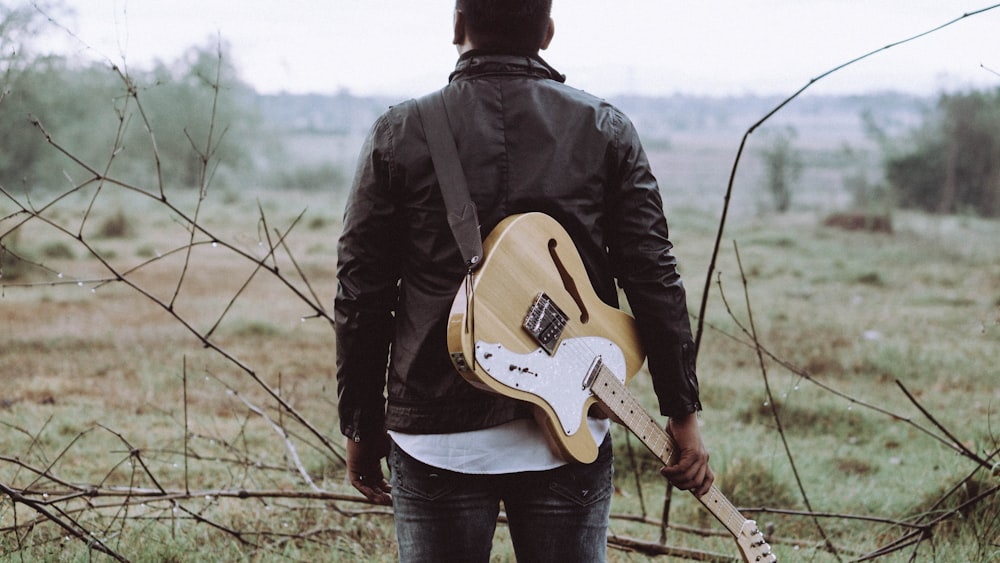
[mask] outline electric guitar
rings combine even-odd
[[[572,239],[553,218],[538,212],[507,217],[485,238],[483,264],[464,281],[455,298],[448,320],[448,349],[454,365],[463,378],[479,388],[531,403],[550,445],[566,459],[586,463],[596,460],[598,446],[585,423],[588,409],[596,403],[627,428],[664,464],[668,464],[676,445],[669,435],[645,410],[625,385],[643,365],[645,357],[633,317],[601,301],[594,291]],[[746,519],[714,485],[699,500],[735,538],[744,562],[773,562],[777,561],[754,521]]]

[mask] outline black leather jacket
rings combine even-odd
[[[633,125],[619,110],[599,99],[563,84],[564,78],[540,58],[475,52],[462,56],[444,92],[460,157],[485,235],[504,217],[533,210],[554,216],[575,241],[598,296],[609,304],[618,305],[617,281],[623,289],[639,326],[662,415],[681,415],[700,409],[692,340],[684,290],[671,249],[659,191]],[[342,433],[354,439],[387,429],[413,433],[453,432],[483,428],[531,415],[522,404],[477,390],[460,377],[450,363],[446,342],[446,321],[453,298],[464,274],[463,262],[447,222],[444,205],[413,99],[389,109],[374,125],[362,149],[338,247],[336,312],[338,404]]]

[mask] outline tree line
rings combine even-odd
[[[107,61],[91,62],[33,51],[32,39],[44,16],[30,6],[0,7],[0,29],[3,33],[0,63],[0,180],[10,189],[55,189],[84,180],[83,169],[50,147],[50,138],[89,166],[100,168],[109,161],[109,150],[120,145],[111,168],[103,173],[150,181],[156,181],[155,157],[159,157],[165,184],[192,186],[200,169],[197,152],[192,150],[214,127],[225,132],[226,140],[212,157],[217,164],[216,173],[222,176],[254,168],[266,152],[264,137],[258,134],[264,122],[253,108],[254,91],[241,81],[225,56],[225,45],[192,47],[176,61],[157,63],[150,69],[119,68]],[[128,95],[130,89],[139,89],[142,106],[137,106]],[[146,129],[154,131],[155,149]]]
[[[894,144],[885,145],[884,169],[886,178],[900,206],[935,213],[969,213],[986,217],[1000,217],[1000,87],[991,91],[976,91],[942,94],[933,110],[927,114],[921,125]]]
[[[344,172],[329,166],[308,170],[289,170],[278,124],[266,117],[275,109],[242,80],[228,59],[225,43],[193,47],[173,62],[158,62],[150,69],[117,69],[109,62],[89,62],[33,51],[31,43],[47,20],[32,6],[0,6],[0,181],[9,189],[56,189],[81,180],[81,169],[49,146],[48,134],[83,161],[95,167],[108,160],[108,151],[120,137],[121,152],[107,173],[156,182],[154,152],[146,127],[152,128],[165,184],[196,186],[200,155],[192,148],[213,129],[223,132],[223,140],[213,157],[213,183],[269,183],[276,187],[322,188],[325,183],[345,183]],[[894,204],[935,213],[969,213],[989,217],[1000,216],[1000,90],[941,94],[918,126],[902,134],[884,132],[870,121],[869,132],[880,144],[883,177]],[[761,153],[785,204],[790,196],[787,175],[797,174],[793,141],[784,138]],[[326,103],[350,105],[348,115],[358,116],[355,99],[342,93],[324,99]],[[129,88],[140,89],[141,108],[130,103]]]

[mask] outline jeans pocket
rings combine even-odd
[[[390,454],[391,484],[393,488],[393,496],[404,495],[428,501],[432,501],[445,497],[456,489],[457,485],[455,473],[433,467],[414,459],[393,443]]]
[[[551,491],[580,506],[587,506],[604,500],[613,493],[612,475],[613,471],[613,458],[610,434],[601,445],[597,459],[590,464],[571,463],[553,472],[553,478],[549,485]]]

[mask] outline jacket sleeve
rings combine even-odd
[[[384,432],[385,402],[384,394],[389,349],[393,333],[393,315],[398,297],[399,274],[396,253],[398,248],[394,217],[397,211],[392,196],[392,178],[391,139],[387,115],[383,115],[375,124],[363,145],[357,169],[345,210],[342,233],[338,243],[337,286],[334,314],[336,341],[338,412],[341,432],[346,436],[357,441],[374,433]]]
[[[615,184],[610,195],[608,209],[611,214],[609,233],[609,255],[615,276],[623,289],[637,324],[642,342],[647,354],[648,367],[662,416],[677,416],[700,410],[699,389],[695,366],[695,353],[686,300],[686,295],[670,240],[659,189],[634,126],[624,115],[618,113]]]

